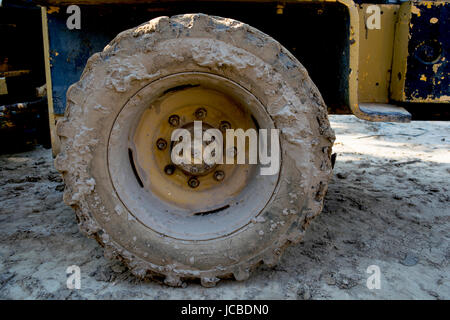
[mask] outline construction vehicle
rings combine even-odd
[[[412,119],[442,118],[447,114],[450,100],[449,81],[449,2],[425,2],[375,1],[356,3],[351,0],[245,1],[44,0],[32,2],[41,5],[49,116],[56,167],[63,175],[65,184],[64,201],[74,209],[81,230],[104,246],[106,256],[123,260],[137,277],[161,277],[167,285],[180,286],[187,280],[198,279],[204,287],[214,286],[222,278],[247,279],[252,269],[262,263],[274,267],[287,245],[299,243],[312,219],[321,211],[332,169],[332,146],[335,138],[327,114],[351,114],[368,121],[408,122]],[[279,130],[280,166],[275,175],[259,175],[260,164],[173,165],[170,154],[175,145],[170,135],[178,128],[191,129],[200,119],[206,127],[224,131],[231,128]]]

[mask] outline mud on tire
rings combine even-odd
[[[248,278],[250,270],[262,262],[272,267],[277,263],[284,248],[289,244],[300,241],[309,222],[321,211],[328,181],[332,171],[330,158],[334,135],[328,121],[326,107],[319,92],[298,60],[276,41],[267,35],[243,23],[234,20],[200,14],[188,14],[171,17],[159,17],[137,27],[120,33],[103,51],[91,56],[79,81],[70,87],[67,94],[67,107],[65,115],[57,124],[57,131],[62,143],[61,151],[55,161],[56,168],[63,174],[65,184],[64,201],[75,210],[80,229],[105,247],[105,256],[123,260],[137,277],[163,276],[167,285],[180,286],[186,279],[200,279],[203,286],[213,286],[219,279],[233,276],[237,281]],[[144,90],[158,81],[187,72],[202,74],[228,79],[256,97],[280,132],[282,162],[273,195],[261,211],[235,232],[208,239],[180,239],[162,234],[145,225],[123,201],[114,184],[112,175],[120,175],[121,165],[111,168],[108,162],[111,150],[110,141],[116,139],[113,132],[119,132],[125,123],[118,123],[122,110],[140,109],[145,101]],[[148,206],[143,214],[151,214],[153,208]]]

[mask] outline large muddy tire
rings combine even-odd
[[[330,158],[334,135],[329,124],[326,107],[319,92],[298,60],[271,37],[243,23],[234,20],[200,14],[188,14],[171,17],[161,17],[119,34],[103,51],[92,56],[89,60],[79,82],[71,86],[67,94],[67,111],[57,125],[57,134],[61,137],[62,149],[55,161],[56,167],[63,174],[65,183],[64,201],[75,210],[80,229],[104,246],[106,256],[124,261],[135,275],[141,277],[163,276],[168,285],[180,286],[187,279],[200,279],[203,286],[212,286],[222,278],[234,276],[237,281],[247,279],[251,269],[261,263],[274,266],[286,246],[300,241],[308,224],[321,210],[332,168]],[[200,188],[184,183],[183,172],[176,167],[177,174],[164,172],[165,146],[156,143],[159,136],[189,120],[189,110],[169,125],[167,118],[191,104],[209,106],[208,114],[212,127],[223,117],[232,124],[240,123],[247,127],[276,128],[280,130],[281,166],[277,175],[260,176],[244,165],[245,171],[235,168],[227,171],[222,185],[209,181],[208,175],[200,177]]]

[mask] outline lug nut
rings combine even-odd
[[[196,188],[198,187],[200,183],[198,179],[195,177],[191,177],[188,181],[188,185],[192,188]]]
[[[171,126],[178,127],[180,123],[180,119],[178,115],[172,115],[170,116],[168,121]]]
[[[162,150],[166,149],[167,145],[167,143],[164,139],[160,138],[158,139],[156,144],[158,149],[161,150]]]
[[[218,170],[219,171],[215,171],[214,175],[214,179],[217,181],[222,181],[224,179],[225,175],[224,171]]]
[[[202,108],[200,108],[195,111],[195,117],[198,119],[204,119],[206,117],[207,113],[206,109]]]
[[[168,175],[172,175],[174,173],[175,169],[176,168],[172,165],[168,165],[164,168],[164,172]]]
[[[221,121],[220,124],[219,129],[220,127],[220,130],[224,132],[228,129],[231,129],[231,124],[227,121]]]

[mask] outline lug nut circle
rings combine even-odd
[[[164,139],[160,138],[158,139],[156,144],[158,149],[161,150],[162,150],[166,149],[167,145],[167,143]]]

